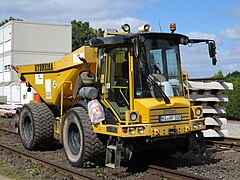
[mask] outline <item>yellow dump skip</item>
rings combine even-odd
[[[63,87],[64,97],[68,97],[72,96],[76,83],[78,75],[80,72],[86,69],[82,61],[80,61],[79,57],[82,57],[86,59],[90,67],[91,71],[95,74],[96,69],[97,55],[97,51],[95,48],[91,48],[87,46],[83,46],[72,53],[67,55],[55,62],[38,64],[24,65],[17,66],[18,74],[19,78],[32,86],[38,93],[43,100],[47,103],[51,105],[60,105],[61,91]]]

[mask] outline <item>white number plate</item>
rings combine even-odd
[[[175,114],[173,115],[169,115],[159,116],[159,121],[162,122],[173,121],[177,121],[182,119],[181,114]]]

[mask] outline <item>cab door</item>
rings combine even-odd
[[[117,116],[120,120],[124,120],[125,118],[125,111],[129,110],[129,73],[128,48],[126,47],[119,47],[115,48],[107,48],[103,50],[102,55],[103,53],[103,58],[100,57],[99,67],[100,86],[102,93],[101,97],[103,98],[106,103],[110,105],[112,110]]]

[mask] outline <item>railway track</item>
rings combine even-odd
[[[21,152],[23,151],[16,149],[18,148],[13,148],[0,143],[0,148],[17,155],[20,155],[27,158],[39,163],[40,163],[48,167],[56,169],[59,172],[61,172],[69,175],[76,178],[77,179],[85,179],[98,180],[101,178],[81,172],[78,170],[74,170],[61,164],[57,164],[50,161],[42,158],[37,155],[32,154],[27,152]],[[17,135],[18,135],[18,133],[14,131],[4,128],[0,128],[0,132],[1,131],[8,133],[11,133]]]
[[[195,174],[183,172],[181,171],[174,170],[167,168],[157,166],[153,165],[150,165],[149,167],[149,171],[151,171],[151,173],[156,174],[154,173],[159,174],[159,177],[168,178],[166,179],[181,180],[211,180],[205,177],[195,175]]]
[[[0,148],[4,149],[13,153],[16,154],[20,155],[38,162],[44,164],[45,166],[49,166],[52,168],[54,168],[58,170],[56,171],[60,171],[70,175],[74,177],[81,177],[87,179],[99,179],[98,177],[94,177],[85,173],[82,173],[78,171],[75,171],[69,168],[70,167],[65,167],[44,159],[40,156],[35,156],[30,153],[20,151],[16,148],[12,148],[7,146],[0,143]],[[158,177],[162,177],[167,178],[179,180],[177,179],[184,179],[189,180],[196,179],[200,180],[207,179],[202,177],[187,173],[179,172],[181,171],[174,170],[167,168],[151,165],[150,165],[147,171],[152,174],[153,174]],[[4,132],[13,134],[18,135],[16,132],[5,128],[0,128],[0,131],[4,131]],[[111,176],[111,173],[108,174]]]
[[[222,138],[212,138],[206,139],[206,144],[209,146],[213,146],[221,148],[232,149],[237,150],[235,151],[240,151],[240,139],[238,138],[229,137],[226,137]]]
[[[78,179],[100,179],[96,176],[91,175],[86,172],[82,173],[79,169],[75,170],[73,168],[64,166],[65,165],[55,163],[50,161],[46,159],[42,159],[42,157],[38,155],[39,156],[35,156],[31,153],[23,152],[16,149],[18,148],[12,148],[2,144],[0,144],[0,148],[4,149],[11,152],[15,154],[18,154],[34,161],[36,161],[44,165],[44,166],[53,168],[57,170],[58,172],[62,172]],[[169,179],[182,180],[182,179],[191,180],[195,179],[199,180],[208,179],[205,177],[197,176],[197,175],[180,171],[175,170],[163,167],[161,167],[153,165],[149,165],[149,167],[147,171],[147,173],[154,175],[158,177],[161,177]],[[218,147],[231,149],[240,150],[240,139],[234,138],[226,138],[222,139],[207,139],[206,142],[208,146],[214,146]],[[14,131],[7,129],[0,128],[0,131],[4,131],[9,133],[13,133],[17,135],[18,134]],[[109,171],[108,175],[111,176],[111,171]]]
[[[19,134],[16,129],[15,131],[5,128],[2,128],[1,126],[0,131],[1,131],[14,134]]]
[[[50,168],[54,168],[58,171],[60,171],[68,174],[72,176],[73,177],[89,179],[94,180],[98,180],[101,178],[95,177],[93,176],[88,174],[77,171],[75,171],[67,167],[50,162],[52,161],[45,160],[36,156],[26,153],[19,151],[16,149],[11,148],[2,144],[0,144],[0,148],[2,148],[15,154],[17,154],[26,157],[43,164],[52,167]]]

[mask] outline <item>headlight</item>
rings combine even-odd
[[[121,26],[124,32],[126,32],[130,33],[130,25],[129,24],[125,24]]]
[[[143,134],[144,132],[144,127],[138,127],[138,134]]]
[[[203,122],[202,121],[198,121],[198,128],[201,128],[203,124]]]
[[[195,114],[198,116],[200,116],[202,113],[202,109],[200,108],[196,108],[195,110]]]
[[[195,122],[194,121],[193,127],[195,130],[198,126],[199,125]]]
[[[126,120],[126,124],[137,123],[139,122],[139,112],[137,111],[126,111],[125,114]]]
[[[140,32],[147,32],[151,31],[151,26],[149,24],[145,24],[141,26],[138,28],[139,33]]]
[[[131,112],[130,117],[131,121],[136,121],[138,116],[136,112]]]
[[[129,133],[133,135],[134,133],[135,135],[135,128],[129,128]]]

